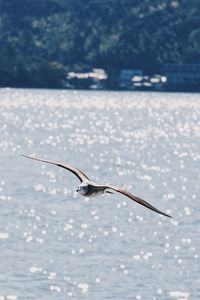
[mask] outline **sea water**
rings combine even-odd
[[[92,300],[107,299],[117,300],[164,299],[195,300],[200,298],[200,128],[200,94],[163,93],[67,91],[8,89],[0,89],[0,154],[0,300],[37,299],[41,300],[84,299]],[[24,158],[20,153],[71,164],[82,170],[93,180],[102,184],[107,183],[123,187],[162,210],[172,215],[173,219],[161,216],[141,206],[120,194],[107,194],[94,199],[83,198],[75,193],[79,180],[72,173],[60,168]]]

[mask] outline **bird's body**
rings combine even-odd
[[[77,191],[78,192],[83,196],[88,197],[96,197],[101,195],[104,194],[105,190],[105,188],[99,187],[92,184],[93,185],[89,184],[84,184],[86,183],[79,185]]]
[[[79,179],[81,183],[77,188],[77,192],[81,195],[85,197],[96,197],[101,195],[105,193],[108,193],[113,194],[113,191],[120,193],[143,206],[147,207],[147,208],[156,212],[164,216],[170,217],[171,219],[171,216],[161,211],[150,204],[144,200],[135,196],[129,192],[121,188],[116,187],[109,185],[105,185],[97,184],[90,180],[88,176],[78,169],[72,166],[47,160],[31,157],[32,156],[23,155],[24,157],[43,162],[55,165],[63,168],[66,169],[74,174]]]

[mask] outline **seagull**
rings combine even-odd
[[[30,159],[54,165],[65,169],[73,173],[80,181],[80,183],[77,188],[77,192],[81,195],[85,197],[95,197],[101,195],[105,193],[113,194],[113,191],[121,194],[140,204],[157,213],[167,217],[172,218],[171,216],[161,211],[150,204],[144,200],[123,189],[124,188],[116,187],[111,185],[107,185],[97,184],[94,182],[90,180],[88,176],[78,169],[70,165],[52,161],[34,157],[22,154],[21,155],[23,156]]]

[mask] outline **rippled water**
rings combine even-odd
[[[87,299],[91,300],[108,299],[116,300],[139,299],[200,299],[200,293],[200,221],[200,187],[199,183],[200,151],[200,98],[199,94],[88,92],[0,89],[1,112],[0,129],[1,167],[0,176],[0,204],[1,208],[0,227],[0,299],[38,299],[42,300],[59,299]],[[61,169],[23,158],[18,153],[32,154],[45,158],[69,163],[82,169],[91,179],[123,186],[163,210],[173,215],[173,220],[165,218],[138,205],[119,194],[103,196],[89,201],[75,194],[78,181],[73,175]]]

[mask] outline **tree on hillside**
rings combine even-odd
[[[115,78],[122,68],[140,68],[149,73],[154,72],[165,62],[190,63],[200,62],[200,3],[196,0],[156,0],[152,1],[148,0],[141,1],[137,0],[121,0],[117,1],[111,0],[27,0],[0,0],[0,84],[16,86],[59,87],[65,77],[67,70],[86,70],[93,67],[102,67]]]

